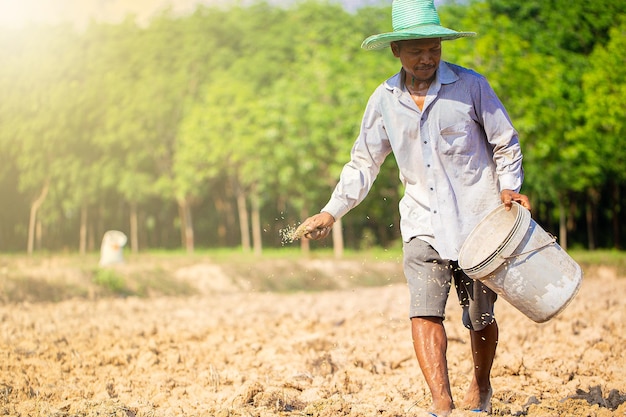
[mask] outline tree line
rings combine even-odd
[[[260,2],[245,6],[200,6],[190,15],[176,16],[167,9],[141,27],[130,17],[117,24],[93,22],[81,31],[69,25],[33,25],[19,29],[0,30],[0,251],[96,251],[106,230],[115,229],[127,232],[132,252],[152,248],[239,247],[261,253],[262,247],[283,245],[279,231],[317,211],[327,200],[356,137],[365,103],[377,85],[400,69],[390,51],[364,52],[359,45],[366,36],[390,30],[390,6],[366,7],[350,13],[337,4],[310,0],[283,7]],[[618,0],[591,2],[555,0],[489,0],[442,4],[439,8],[442,24],[456,29],[479,32],[476,38],[444,42],[443,59],[475,69],[487,77],[505,105],[520,134],[526,175],[523,191],[531,196],[535,221],[558,236],[562,246],[620,248],[625,231],[621,223],[626,202],[625,189],[626,78],[622,75],[626,60],[626,4]],[[400,239],[397,206],[401,193],[395,161],[390,156],[367,200],[345,217],[334,234],[335,246],[392,245]]]

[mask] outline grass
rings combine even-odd
[[[402,248],[373,248],[363,251],[346,250],[341,260],[336,260],[331,249],[316,249],[304,256],[297,244],[289,247],[266,249],[261,257],[244,253],[239,249],[197,250],[193,255],[180,251],[158,251],[136,254],[125,254],[126,264],[118,267],[102,268],[98,267],[98,254],[79,255],[75,254],[38,254],[30,257],[23,255],[0,255],[0,302],[6,303],[33,302],[58,302],[72,298],[93,299],[112,297],[151,297],[160,296],[187,297],[199,294],[196,283],[189,279],[182,279],[176,273],[183,268],[203,264],[217,265],[228,278],[243,291],[280,292],[322,291],[361,286],[378,286],[404,282],[402,271]],[[626,277],[626,252],[606,250],[590,251],[575,250],[568,252],[582,267],[588,277],[592,277],[594,268],[605,267],[614,269],[618,277]]]
[[[609,267],[615,269],[618,276],[622,277],[626,276],[626,252],[614,250],[598,250],[594,251],[576,250],[568,251],[570,255],[574,259],[580,264],[583,269],[586,269],[601,266]]]
[[[125,282],[125,278],[118,272],[112,269],[103,268],[94,270],[93,282],[97,285],[103,288],[112,294],[127,295],[131,294],[131,292],[127,287]]]

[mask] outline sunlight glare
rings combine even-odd
[[[29,22],[40,22],[52,16],[57,15],[51,1],[23,0],[0,0],[0,26],[17,28]]]

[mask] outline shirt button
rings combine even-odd
[[[434,210],[433,213],[436,214],[437,212],[437,210]]]
[[[432,191],[435,189],[432,187],[430,187],[430,190]]]
[[[427,167],[430,167],[432,165],[428,164],[427,163]]]
[[[427,144],[427,141],[422,142],[425,144]]]

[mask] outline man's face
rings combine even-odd
[[[430,39],[421,39],[393,42],[391,45],[392,51],[395,57],[399,58],[402,65],[407,74],[412,76],[416,81],[429,81],[433,79],[441,58],[441,38],[432,38]]]

